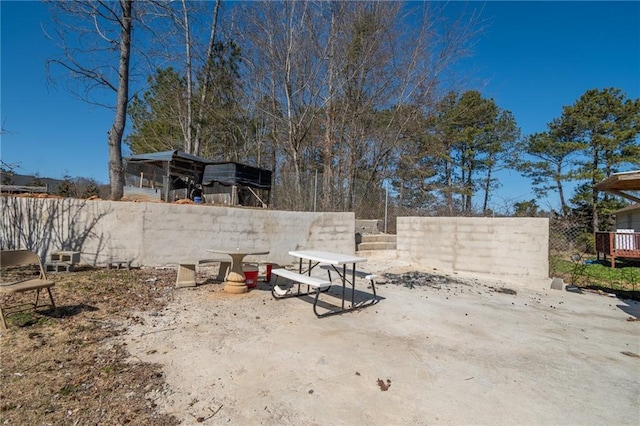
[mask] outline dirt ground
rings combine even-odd
[[[175,288],[175,270],[110,270],[99,268],[79,268],[75,272],[48,274],[56,284],[53,290],[57,310],[45,307],[37,312],[27,311],[7,315],[8,330],[0,330],[0,425],[118,425],[131,424],[176,425],[178,420],[159,411],[153,401],[154,392],[166,386],[161,365],[125,362],[131,356],[119,338],[132,324],[142,321],[134,312],[156,312],[171,301]],[[5,306],[34,301],[34,292],[28,292],[6,301]]]
[[[313,314],[310,299],[303,298],[273,300],[266,282],[244,295],[227,295],[220,284],[207,279],[216,272],[204,270],[199,275],[202,286],[174,290],[172,300],[157,310],[140,311],[111,342],[127,349],[129,365],[158,365],[166,383],[146,393],[158,415],[171,416],[184,424],[347,425],[505,424],[638,425],[640,414],[640,303],[603,294],[550,290],[550,280],[533,285],[438,271],[375,256],[366,265],[366,270],[380,274],[377,304],[354,312],[318,319]],[[371,291],[364,282],[358,282],[359,296]]]

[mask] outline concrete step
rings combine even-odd
[[[370,250],[396,250],[396,242],[363,242],[357,245],[357,251]]]
[[[363,243],[396,243],[396,235],[386,234],[363,234],[361,241]]]
[[[358,250],[356,253],[357,256],[364,257],[373,260],[377,259],[378,260],[382,259],[383,260],[397,260],[397,255],[396,250]]]

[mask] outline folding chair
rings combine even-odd
[[[54,310],[56,309],[51,289],[55,284],[53,281],[47,280],[43,265],[38,255],[30,250],[8,250],[4,251],[0,251],[0,266],[7,275],[0,277],[0,296],[4,299],[0,301],[0,325],[3,329],[7,328],[5,317],[5,312],[11,311],[11,313],[24,311],[32,308],[37,311],[41,289],[46,289],[48,293],[51,302],[50,305]],[[23,303],[11,306],[2,306],[6,297],[18,293],[28,292],[26,291],[36,291],[35,303]],[[31,266],[38,269],[32,276],[25,276],[24,272],[8,278],[8,268],[14,268],[26,267]]]

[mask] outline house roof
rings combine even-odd
[[[594,188],[598,190],[612,193],[636,202],[640,204],[640,194],[636,195],[627,193],[630,191],[640,191],[640,170],[632,171],[614,174],[595,185]]]
[[[625,207],[619,210],[613,212],[613,214],[625,213],[635,211],[640,211],[640,203],[636,203],[638,204],[633,204]]]

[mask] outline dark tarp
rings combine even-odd
[[[271,182],[272,172],[268,170],[232,162],[210,164],[205,166],[204,175],[202,181],[203,185],[211,185],[216,182],[226,186],[239,185],[270,190],[271,188]]]
[[[213,161],[177,150],[172,150],[168,151],[157,152],[133,155],[125,158],[126,161],[131,162],[170,162],[176,160],[182,160],[205,164],[214,164]]]

